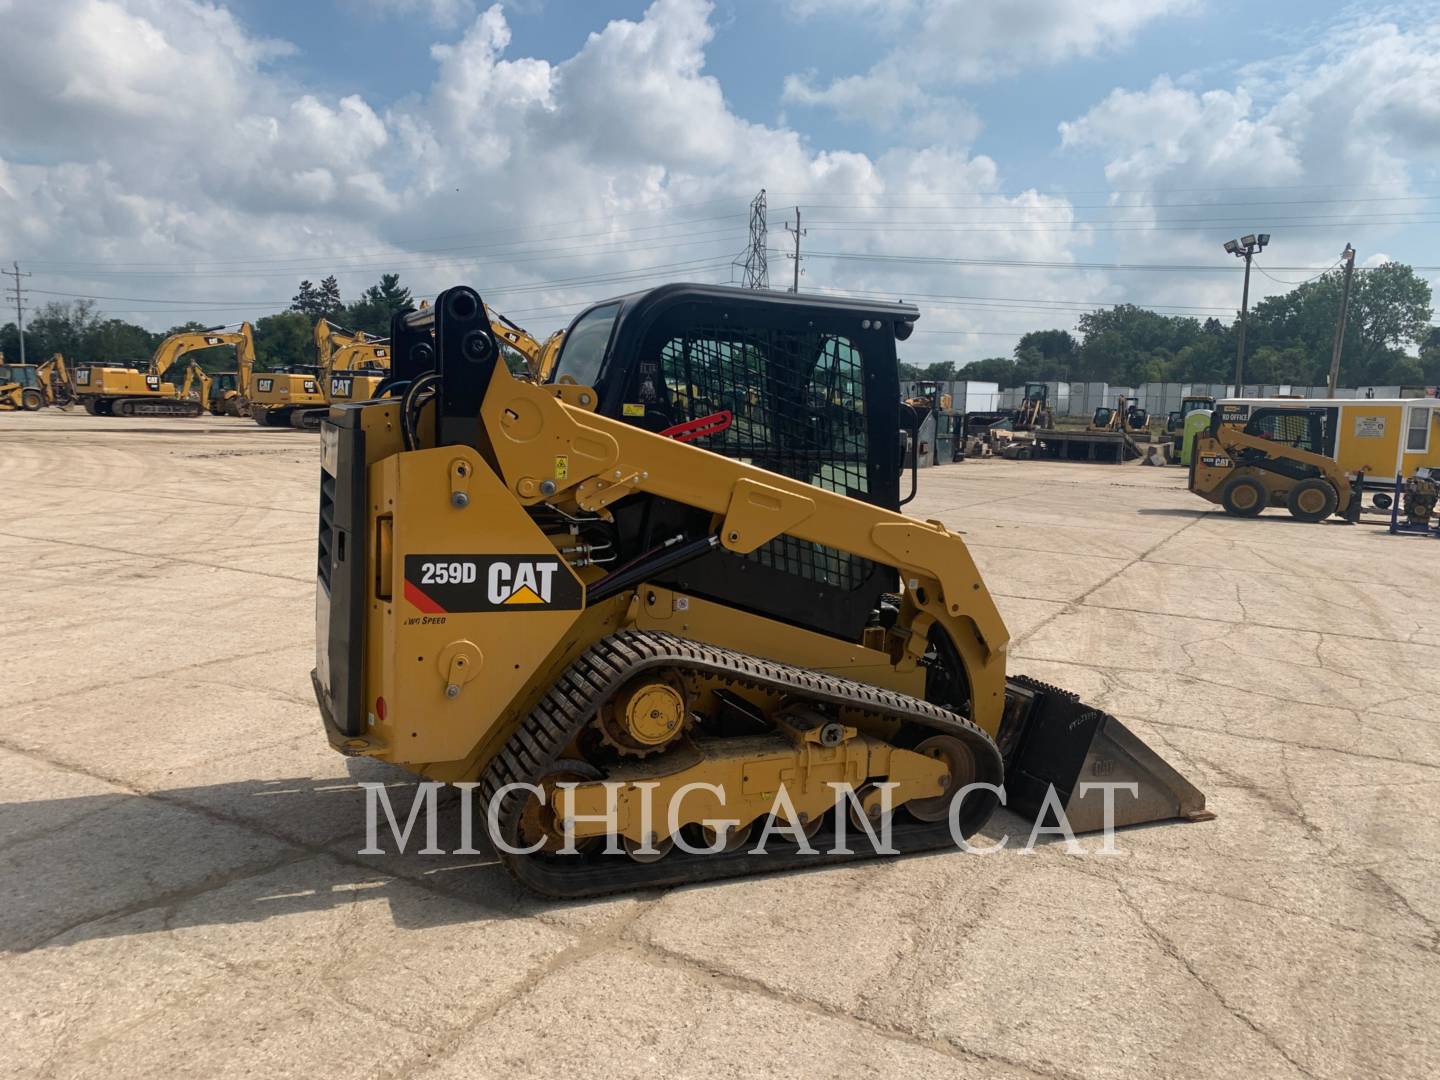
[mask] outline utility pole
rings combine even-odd
[[[1254,255],[1269,244],[1270,234],[1251,235],[1238,239],[1225,242],[1224,251],[1245,259],[1244,282],[1237,343],[1235,397],[1243,396],[1243,367],[1245,351],[1246,327],[1248,311],[1248,291],[1252,259]]]
[[[1340,362],[1343,346],[1356,252],[1348,242],[1342,255],[1345,265],[1342,299],[1338,315],[1333,345],[1328,386],[1328,393],[1333,399],[1337,389]]]
[[[793,227],[787,222],[785,226],[786,231],[792,233],[794,237],[794,253],[790,256],[794,261],[792,292],[798,293],[798,280],[800,273],[800,264],[801,260],[800,247],[801,237],[805,235],[805,231],[801,227],[801,209],[796,205],[795,210],[795,223]]]
[[[748,288],[763,289],[769,288],[767,255],[768,233],[766,191],[762,188],[750,205],[750,241],[743,263],[743,285]]]
[[[19,341],[19,361],[20,365],[25,365],[25,351],[23,317],[23,299],[24,291],[21,284],[21,278],[27,278],[32,276],[30,272],[20,273],[17,261],[12,263],[13,271],[0,271],[1,274],[14,278],[15,283],[12,289],[16,307],[16,322]]]

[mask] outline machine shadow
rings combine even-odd
[[[420,854],[427,841],[424,814],[418,819],[401,855],[382,811],[378,816],[379,855],[366,855],[366,795],[360,781],[383,781],[399,825],[404,828],[417,790],[410,774],[368,760],[354,759],[349,777],[304,777],[171,788],[145,795],[111,794],[0,803],[0,858],[7,869],[0,896],[0,953],[212,926],[258,923],[287,916],[343,909],[360,899],[385,901],[393,928],[404,931],[465,923],[475,925],[617,903],[617,898],[548,900],[515,885],[484,838],[483,808],[477,801],[473,822],[473,854],[463,854],[460,799],[455,789],[445,789],[436,801],[436,844],[443,854]],[[1031,822],[1002,809],[974,841],[985,845],[1009,834],[1012,848],[1025,842]],[[657,895],[651,890],[622,894],[620,899]],[[775,871],[784,875],[814,872],[801,867]],[[723,880],[684,888],[724,887]],[[1042,835],[1035,846],[1049,846],[1055,838]]]
[[[352,777],[304,777],[164,789],[146,795],[110,794],[0,803],[0,858],[5,868],[0,890],[0,953],[210,925],[256,923],[276,917],[343,908],[361,898],[386,900],[394,927],[405,930],[533,916],[555,908],[575,909],[606,901],[547,901],[517,887],[484,839],[483,813],[477,803],[473,846],[481,854],[454,854],[462,846],[459,795],[448,789],[437,799],[436,840],[444,854],[419,854],[427,841],[424,814],[418,818],[402,855],[382,811],[378,815],[380,856],[358,854],[366,844],[366,794],[359,780],[383,781],[402,830],[416,793],[413,777],[372,762],[353,762]]]

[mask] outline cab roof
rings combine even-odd
[[[798,311],[818,310],[855,315],[861,318],[877,318],[913,324],[920,316],[919,307],[909,303],[881,301],[867,298],[810,293],[798,293],[769,289],[753,289],[734,286],[680,282],[667,284],[618,296],[590,305],[577,315],[577,320],[589,311],[618,302],[623,306],[616,322],[625,322],[633,318],[642,318],[653,309],[689,300],[746,304],[759,304]]]

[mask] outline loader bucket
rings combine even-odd
[[[1115,717],[1080,702],[1075,694],[1023,677],[1008,679],[1006,710],[999,741],[1005,764],[1006,807],[1031,819],[1039,817],[1050,786],[1076,834],[1101,830],[1105,824],[1105,792],[1095,788],[1080,789],[1083,784],[1137,784],[1137,796],[1116,788],[1113,798],[1115,827],[1170,820],[1207,821],[1215,816],[1205,808],[1204,795]]]

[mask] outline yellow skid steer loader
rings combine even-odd
[[[511,375],[480,294],[459,286],[392,322],[394,397],[334,407],[322,427],[315,690],[328,738],[337,751],[398,763],[434,781],[479,782],[498,852],[517,880],[546,895],[579,896],[831,863],[877,854],[855,834],[865,822],[889,824],[893,853],[941,849],[980,829],[1000,803],[1025,815],[1064,813],[1075,832],[1101,829],[1108,812],[1098,784],[1134,785],[1112,793],[1114,824],[1208,817],[1203,795],[1118,721],[1068,692],[1007,672],[1008,632],[962,538],[939,524],[901,514],[917,475],[901,476],[896,341],[909,337],[919,313],[913,306],[677,283],[597,304],[572,321],[548,378]],[[785,842],[750,843],[779,821],[793,833]],[[849,845],[831,844],[839,826],[850,828]]]

